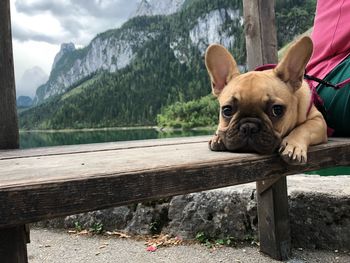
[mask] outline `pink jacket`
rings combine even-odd
[[[350,54],[350,0],[318,0],[317,5],[313,31],[311,37],[314,44],[314,51],[306,69],[307,74],[317,77],[322,79],[343,60]]]

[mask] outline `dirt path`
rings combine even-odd
[[[209,249],[204,246],[196,244],[190,245],[183,245],[171,247],[162,247],[154,252],[147,252],[146,247],[143,241],[136,241],[132,239],[126,239],[104,236],[97,236],[93,237],[71,234],[61,231],[56,231],[41,229],[33,229],[31,232],[31,242],[28,246],[29,263],[113,263],[117,262],[128,263],[197,263],[218,262],[222,263],[227,262],[235,262],[264,263],[277,262],[259,253],[258,247],[246,247],[240,248],[222,247],[214,249]],[[337,262],[346,263],[350,262],[350,254],[346,253],[330,251],[293,250],[293,258],[286,262],[293,263],[310,263],[317,262],[328,263]]]

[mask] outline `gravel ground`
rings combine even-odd
[[[130,263],[143,263],[147,262],[152,263],[184,263],[231,262],[244,262],[255,263],[280,262],[271,259],[258,252],[258,247],[245,247],[239,248],[225,247],[221,247],[214,249],[210,249],[204,246],[196,244],[175,246],[171,247],[162,247],[154,252],[147,252],[144,242],[131,239],[126,239],[104,236],[89,236],[70,234],[63,231],[40,229],[31,229],[31,242],[28,246],[29,263],[113,263],[117,262]],[[315,262],[326,263],[337,262],[346,263],[350,263],[350,252],[345,253],[340,251],[323,251],[314,250],[298,249],[293,251],[293,257],[287,262],[292,263],[311,263]]]

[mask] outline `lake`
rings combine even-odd
[[[82,144],[95,143],[119,141],[137,140],[162,138],[181,137],[205,135],[209,135],[213,134],[215,130],[206,129],[200,130],[180,131],[182,130],[168,131],[160,131],[154,128],[118,128],[114,129],[102,129],[80,130],[47,131],[20,131],[20,149],[63,145]],[[309,172],[309,174],[318,174],[326,176],[329,175],[350,175],[350,167],[339,167],[326,169],[313,172]]]
[[[24,149],[29,148],[63,145],[83,144],[107,142],[135,140],[152,139],[162,138],[181,137],[205,135],[213,134],[215,130],[213,129],[194,130],[186,131],[177,130],[173,131],[160,131],[154,128],[116,128],[114,129],[100,129],[78,130],[47,131],[20,131],[20,148]]]

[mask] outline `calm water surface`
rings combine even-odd
[[[119,141],[139,140],[148,139],[195,136],[204,135],[209,135],[214,133],[214,130],[202,130],[180,131],[162,132],[152,128],[147,128],[143,129],[118,129],[96,130],[90,130],[84,131],[80,130],[64,131],[20,131],[20,148],[24,149],[27,148],[32,148],[50,146],[65,145],[82,144],[95,143]]]

